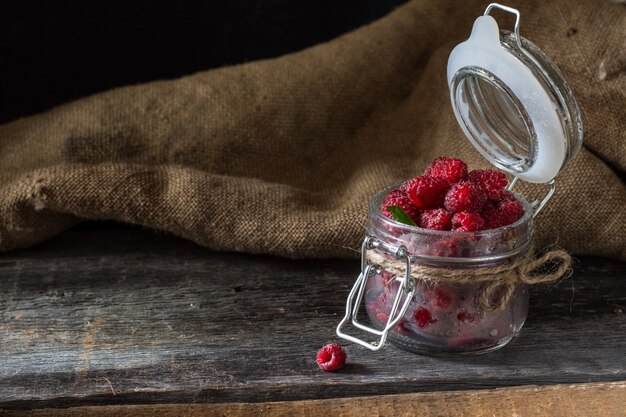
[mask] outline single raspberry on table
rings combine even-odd
[[[320,349],[317,354],[317,361],[318,365],[322,370],[327,371],[333,371],[337,370],[341,368],[345,365],[346,357],[346,352],[339,344],[331,343],[327,344]]]
[[[420,176],[406,182],[402,188],[406,190],[407,195],[414,206],[420,209],[428,209],[441,207],[449,187],[448,182],[443,178],[424,176]]]
[[[419,223],[420,227],[428,229],[437,230],[450,230],[451,221],[454,214],[442,208],[438,208],[436,209],[424,210],[421,214]]]
[[[501,193],[509,182],[505,174],[496,170],[485,170],[477,169],[472,171],[468,175],[468,180],[481,187],[489,199],[495,200],[499,200]]]
[[[424,172],[425,176],[444,178],[450,186],[451,185],[465,179],[468,174],[468,169],[466,164],[462,161],[460,159],[444,157],[441,157],[434,159]]]
[[[445,208],[452,212],[473,211],[479,211],[486,201],[487,197],[483,190],[477,185],[468,181],[461,181],[450,188],[445,197],[444,204]]]
[[[482,230],[484,226],[484,220],[478,213],[465,211],[461,212],[455,213],[452,219],[452,223],[451,230],[455,231],[464,232],[468,232]]]
[[[419,220],[419,210],[413,205],[404,191],[400,189],[395,189],[390,192],[386,197],[382,205],[382,209],[381,210],[385,216],[393,219],[392,214],[388,211],[387,207],[392,206],[397,206],[401,207],[408,216],[417,224]]]
[[[414,315],[414,319],[416,323],[420,328],[424,328],[433,322],[432,314],[429,310],[424,307],[420,306],[419,308],[415,310]]]

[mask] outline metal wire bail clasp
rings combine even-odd
[[[345,315],[337,327],[336,334],[344,339],[358,344],[374,351],[381,349],[385,342],[389,331],[398,324],[406,312],[415,292],[415,282],[411,272],[411,262],[405,246],[396,247],[386,244],[368,235],[361,244],[361,271],[347,298]],[[367,250],[377,248],[396,257],[397,259],[404,260],[406,264],[405,272],[403,277],[397,276],[395,280],[401,280],[401,284],[398,290],[384,328],[380,330],[367,326],[359,322],[357,318],[360,306],[364,296],[367,280],[381,268],[367,262]],[[341,329],[350,321],[354,327],[380,337],[377,341],[370,342],[345,333]],[[400,309],[399,306],[403,296],[406,297]]]

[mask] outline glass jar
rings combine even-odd
[[[496,229],[473,232],[436,231],[398,223],[384,215],[380,210],[385,196],[395,187],[390,187],[376,194],[370,202],[368,223],[369,247],[368,258],[375,258],[377,268],[372,269],[364,285],[364,301],[366,310],[373,327],[381,332],[388,323],[393,304],[401,289],[402,270],[385,269],[385,261],[390,263],[397,262],[395,248],[403,247],[414,265],[424,265],[440,268],[466,269],[481,268],[505,264],[527,253],[530,248],[532,233],[532,207],[521,195],[515,195],[525,208],[525,215],[514,224]],[[498,311],[481,305],[480,296],[485,289],[486,283],[440,283],[436,284],[416,279],[414,292],[402,317],[389,333],[389,341],[409,350],[432,355],[485,353],[502,347],[518,333],[525,321],[528,309],[528,291],[525,285],[518,285],[507,302]],[[494,306],[502,293],[497,288],[488,296]]]
[[[423,277],[414,280],[412,269],[417,265],[454,272],[455,276],[463,275],[460,271],[503,266],[529,254],[534,219],[554,193],[556,177],[580,150],[583,139],[582,117],[572,92],[557,67],[538,47],[519,35],[520,15],[518,10],[492,2],[483,15],[476,19],[469,38],[454,48],[448,60],[447,75],[453,112],[460,127],[472,144],[491,164],[513,176],[509,191],[520,180],[537,184],[547,184],[550,188],[543,198],[530,203],[520,194],[515,195],[525,209],[525,215],[515,223],[501,228],[474,232],[436,231],[403,224],[384,216],[381,211],[382,201],[393,187],[380,191],[370,202],[367,234],[361,248],[361,271],[347,299],[345,315],[337,328],[337,335],[372,350],[380,350],[388,337],[394,343],[409,350],[433,355],[485,353],[502,347],[519,332],[527,316],[528,292],[524,284],[516,287],[481,282],[477,279],[436,281]],[[501,31],[490,12],[495,9],[514,14],[516,18],[513,32]],[[346,333],[343,328],[350,322],[357,329],[378,337],[376,341],[368,341]],[[360,306],[363,301],[371,324],[360,323]]]

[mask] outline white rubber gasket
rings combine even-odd
[[[490,15],[477,17],[469,39],[455,47],[449,57],[447,71],[448,85],[452,88],[452,82],[456,74],[464,68],[482,68],[499,79],[516,98],[523,107],[531,122],[536,136],[536,146],[534,158],[524,172],[507,168],[506,164],[495,158],[477,145],[477,150],[493,164],[528,182],[537,183],[545,183],[553,179],[559,172],[566,157],[566,138],[561,123],[559,113],[550,96],[532,72],[525,64],[505,50],[500,44],[499,29],[495,20]],[[474,141],[473,135],[466,126],[463,118],[454,102],[454,92],[451,92],[455,116],[466,136]]]

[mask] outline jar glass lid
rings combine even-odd
[[[488,6],[484,15],[476,19],[469,39],[455,47],[449,56],[447,73],[453,110],[460,127],[479,152],[495,166],[525,181],[536,183],[550,182],[577,153],[582,145],[583,129],[579,108],[568,85],[555,65],[534,45],[519,36],[519,11],[494,3]],[[488,14],[495,7],[516,15],[515,32],[500,32],[495,19]]]

